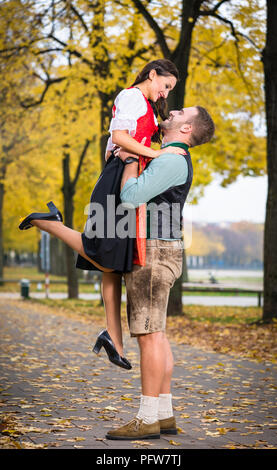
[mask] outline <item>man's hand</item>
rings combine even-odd
[[[134,154],[125,150],[124,148],[120,147],[116,147],[114,150],[114,155],[121,159],[123,162],[130,156],[138,159],[140,157],[136,154]],[[146,141],[146,137],[144,137],[141,141],[140,143],[144,145],[145,141]]]
[[[114,151],[114,155],[121,159],[123,162],[130,156],[138,159],[139,158],[138,155],[134,154],[131,153],[126,151],[122,148],[121,149],[120,147],[115,150]]]
[[[129,153],[131,152],[126,152],[124,149],[120,148],[118,152],[118,156],[123,162],[129,157],[134,157],[138,161],[126,164],[123,173],[121,181],[121,190],[122,190],[126,182],[131,178],[137,178],[138,176],[138,164],[139,156],[135,154]],[[146,138],[143,138],[141,142],[143,145],[145,142]]]

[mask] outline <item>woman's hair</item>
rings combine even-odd
[[[148,79],[150,71],[154,69],[159,76],[168,76],[173,75],[178,81],[179,77],[178,69],[174,66],[176,65],[169,60],[165,59],[158,59],[148,63],[137,76],[134,82],[131,86],[133,87],[140,83]],[[168,119],[168,109],[167,102],[165,98],[159,98],[156,103],[150,100],[149,101],[156,116],[160,116],[162,120]],[[160,128],[157,132],[152,138],[152,142],[162,142],[160,137],[161,133]]]

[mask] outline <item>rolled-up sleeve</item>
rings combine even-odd
[[[162,193],[171,187],[178,186],[186,182],[188,174],[188,167],[186,159],[183,156],[174,154],[164,154],[150,161],[148,166],[141,174],[138,178],[130,178],[123,187],[120,195],[122,203],[133,207],[137,207],[141,204],[146,203],[154,197]]]

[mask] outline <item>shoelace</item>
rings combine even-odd
[[[135,418],[130,422],[130,426],[135,425],[133,426],[135,431],[137,431],[139,428],[142,422],[142,419]]]

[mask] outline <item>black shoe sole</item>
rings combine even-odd
[[[112,440],[134,440],[151,439],[160,439],[160,434],[146,435],[138,437],[132,436],[134,437],[115,436],[111,436],[107,434],[106,437],[107,439]]]
[[[163,430],[161,429],[160,433],[162,434],[166,434],[177,435],[178,433],[177,429],[173,429]]]

